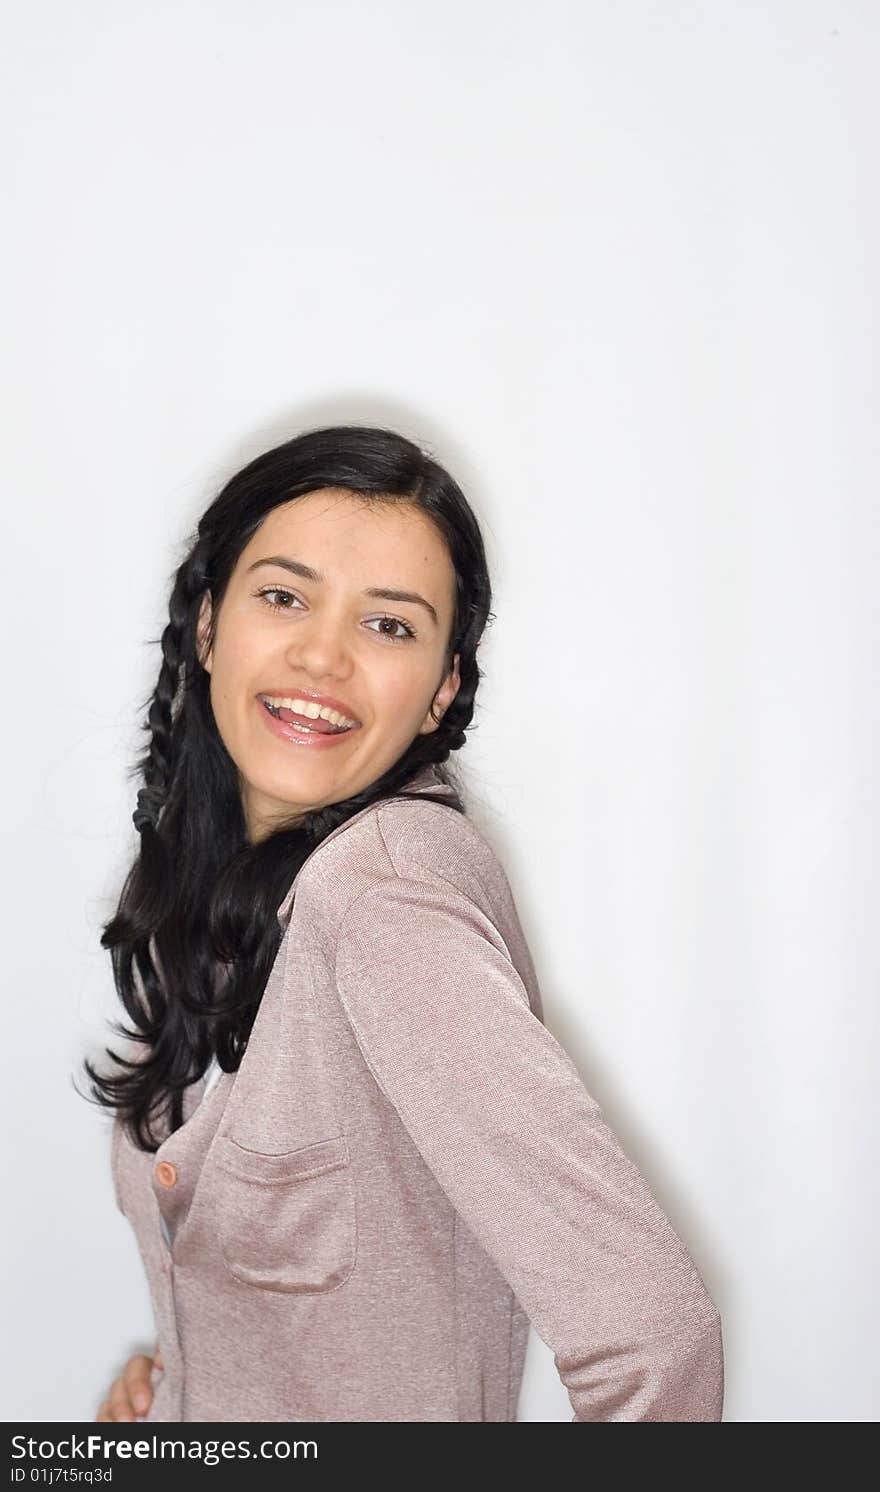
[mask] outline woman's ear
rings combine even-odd
[[[460,687],[461,683],[459,670],[460,658],[460,654],[456,653],[453,660],[453,667],[451,673],[451,682],[454,687],[450,696],[449,703],[452,703]]]
[[[440,720],[449,708],[458,692],[461,683],[459,671],[460,654],[455,654],[452,668],[435,696],[430,709],[424,721],[419,733],[430,733],[437,729]]]
[[[211,651],[208,645],[208,638],[212,615],[212,608],[210,592],[206,591],[202,598],[196,630],[196,648],[199,661],[209,674],[211,671]]]
[[[445,714],[458,692],[461,683],[459,671],[460,654],[455,654],[452,668],[443,683],[435,701],[439,707],[441,714]]]

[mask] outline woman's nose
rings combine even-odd
[[[342,623],[334,623],[328,619],[320,620],[310,618],[308,623],[301,622],[296,631],[296,638],[291,640],[287,653],[287,660],[293,671],[298,667],[313,676],[331,675],[344,678],[350,668],[350,641]]]

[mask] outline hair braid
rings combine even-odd
[[[143,774],[144,784],[138,792],[137,806],[131,818],[140,834],[147,827],[155,830],[170,788],[174,767],[173,709],[180,681],[180,673],[185,655],[184,641],[194,608],[207,584],[205,556],[209,541],[203,536],[177,570],[169,604],[169,620],[161,636],[162,663],[144,727],[151,732],[150,746],[136,769]]]

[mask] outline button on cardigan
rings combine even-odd
[[[222,1070],[214,1056],[211,1061],[203,1080],[203,1089],[200,1100],[202,1102],[222,1074]],[[164,1213],[160,1211],[158,1220],[164,1237],[167,1243],[171,1244],[172,1238],[168,1222]],[[169,1162],[158,1162],[156,1169],[158,1180],[163,1180],[159,1169]],[[173,1174],[170,1184],[176,1184],[176,1170]]]
[[[391,1421],[514,1422],[530,1321],[553,1354],[577,1421],[719,1421],[723,1410],[721,1318],[686,1247],[612,1132],[570,1058],[544,1025],[540,991],[506,874],[491,846],[468,818],[441,802],[396,800],[364,809],[324,838],[298,873],[277,914],[284,933],[239,1070],[186,1089],[183,1124],[152,1153],[141,1152],[116,1120],[111,1162],[118,1205],[131,1222],[147,1275],[164,1366],[152,1369],[154,1399],[145,1421]],[[444,792],[431,767],[411,786]],[[173,1166],[174,1185],[162,1185],[156,1171]]]

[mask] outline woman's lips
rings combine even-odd
[[[262,697],[257,703],[262,717],[269,729],[278,737],[292,744],[313,749],[327,748],[339,744],[355,733],[359,727],[353,727],[342,731],[332,730],[308,729],[305,725],[301,727],[278,718],[272,714]],[[319,722],[325,726],[329,722]],[[319,721],[309,723],[318,725]]]

